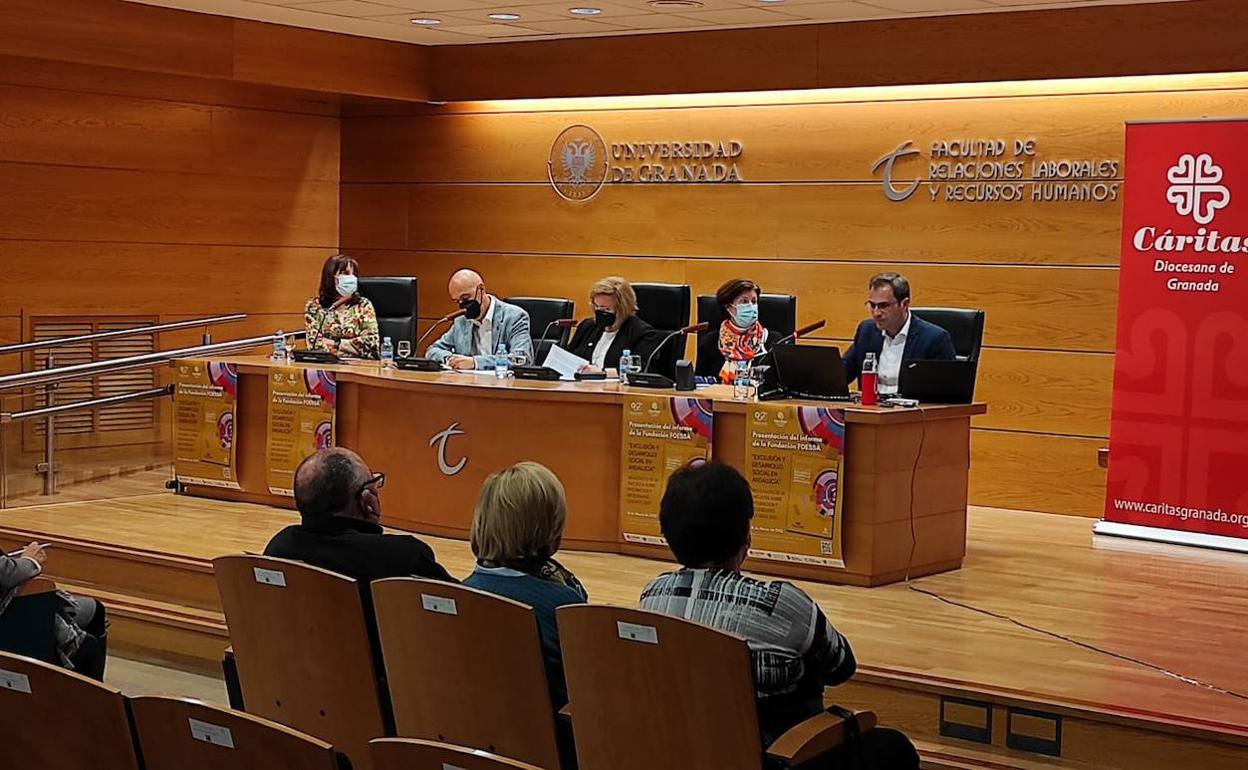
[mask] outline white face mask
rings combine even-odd
[[[358,288],[358,279],[355,275],[345,274],[340,274],[335,277],[336,288],[340,296],[346,297],[354,295]]]

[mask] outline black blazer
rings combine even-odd
[[[641,356],[643,365],[662,338],[657,330],[635,314],[623,322],[604,359],[604,368],[617,368],[623,351],[627,349],[634,355]],[[592,318],[581,321],[566,348],[572,353],[584,359],[592,361],[594,350],[604,331],[603,327],[598,326]]]
[[[903,352],[903,362],[913,360],[952,360],[956,358],[956,353],[949,333],[941,327],[923,320],[912,313],[910,317],[910,327]],[[883,345],[883,334],[871,319],[867,319],[860,323],[856,331],[853,343],[843,357],[847,382],[852,383],[860,375],[865,353],[874,353],[878,361]]]
[[[723,321],[699,335],[696,352],[695,375],[700,376],[717,377],[726,361],[719,349],[719,336]],[[779,338],[774,331],[767,328],[764,345],[769,346]]]

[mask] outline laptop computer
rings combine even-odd
[[[849,391],[839,348],[831,347],[792,344],[773,347],[770,352],[771,368],[765,371],[759,394],[759,400],[772,400],[789,398],[849,402],[853,400]]]
[[[972,403],[977,371],[977,361],[949,360],[912,360],[903,362],[899,375],[898,391],[901,396],[929,403],[948,403],[953,404]]]

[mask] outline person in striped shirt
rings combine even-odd
[[[823,689],[849,680],[856,671],[856,660],[848,640],[829,621],[811,597],[788,581],[762,581],[740,574],[749,549],[753,501],[749,484],[734,468],[720,463],[696,462],[671,475],[660,505],[660,528],[682,569],[657,576],[641,591],[640,608],[676,616],[744,637],[749,645],[763,746],[769,745],[786,730],[823,710]],[[919,759],[912,744],[901,732],[878,727],[863,735],[858,746],[828,755],[822,767],[919,768]]]

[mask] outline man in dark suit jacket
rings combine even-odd
[[[381,511],[379,490],[384,484],[384,473],[372,473],[359,455],[345,448],[331,448],[320,451],[304,460],[294,474],[294,497],[303,521],[278,532],[265,548],[264,555],[297,560],[356,579],[367,607],[371,607],[370,583],[377,579],[412,575],[450,581],[455,579],[439,564],[429,545],[411,535],[385,534],[379,522]]]
[[[855,333],[853,343],[843,357],[847,381],[852,382],[860,376],[866,353],[875,353],[879,376],[878,388],[880,393],[896,393],[902,364],[911,360],[952,360],[957,356],[948,331],[910,313],[910,285],[900,273],[884,272],[870,278],[867,304],[872,317],[860,323]]]

